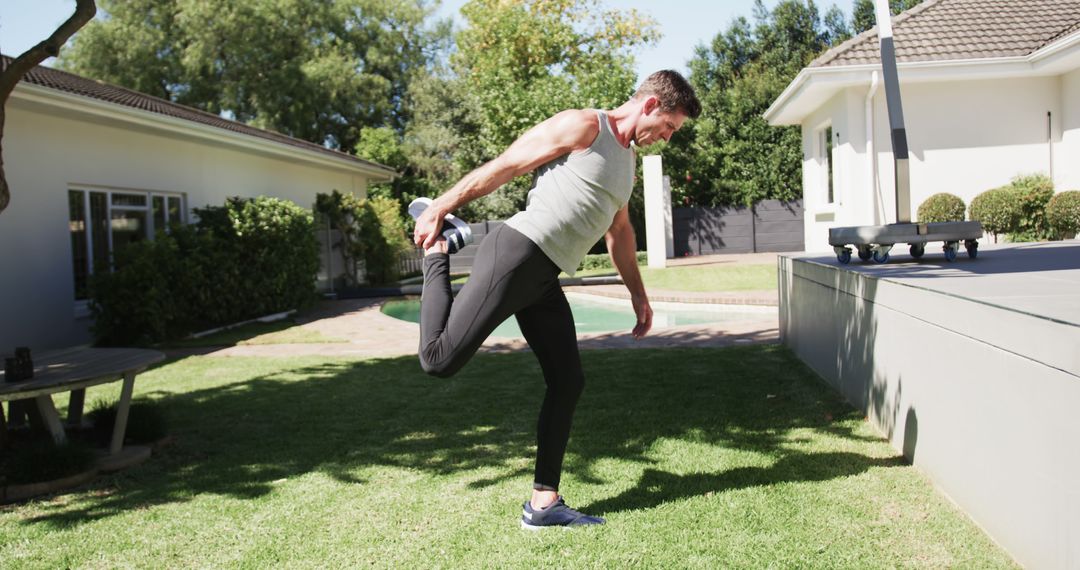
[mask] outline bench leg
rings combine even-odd
[[[81,426],[85,399],[85,388],[71,391],[67,417],[67,422],[68,426],[77,428]]]
[[[7,448],[8,439],[7,434],[7,422],[4,414],[4,410],[2,402],[0,402],[0,451],[8,449]]]
[[[46,427],[51,434],[55,443],[59,445],[66,443],[66,437],[64,429],[50,394],[35,396],[38,410]]]
[[[118,405],[116,418],[110,448],[110,454],[115,455],[120,452],[123,443],[133,391],[135,376],[135,372],[126,372],[124,377],[121,395]]]
[[[9,401],[9,427],[14,428],[19,428],[27,425],[27,415],[26,410],[27,402],[24,400]]]

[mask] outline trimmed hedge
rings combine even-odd
[[[1057,239],[1065,239],[1080,232],[1080,190],[1072,190],[1059,193],[1052,197],[1046,207],[1046,216],[1048,224]]]
[[[199,219],[195,225],[174,227],[169,234],[159,232],[155,240],[133,243],[115,253],[113,272],[97,272],[91,280],[90,307],[95,319],[93,333],[98,345],[144,345],[182,337],[198,330],[236,322],[310,305],[316,297],[315,279],[320,263],[312,213],[288,201],[266,197],[252,199],[230,198],[224,206],[194,210]]]
[[[995,236],[1006,233],[1017,226],[1020,213],[1018,206],[1011,197],[1011,193],[1007,187],[999,187],[984,192],[976,196],[971,202],[969,209],[969,216],[971,220],[979,221],[985,231]]]
[[[970,218],[981,222],[984,230],[996,236],[1000,234],[1008,234],[1010,241],[1028,241],[1052,238],[1052,232],[1046,218],[1046,206],[1054,194],[1053,183],[1046,175],[1018,176],[1008,185],[984,192],[973,199],[969,209]]]
[[[917,218],[919,222],[928,223],[934,223],[958,221],[964,221],[966,206],[961,198],[949,193],[938,193],[931,196],[920,205],[917,211]]]

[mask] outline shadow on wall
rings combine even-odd
[[[828,275],[827,285],[802,276],[781,272],[781,299],[781,331],[783,342],[790,347],[835,388],[850,403],[859,410],[892,442],[897,429],[904,429],[903,452],[909,460],[913,459],[917,442],[917,420],[914,409],[904,410],[903,378],[889,378],[877,370],[875,359],[879,334],[875,300],[878,286],[877,279],[861,279],[857,270],[846,268],[829,269],[824,272],[811,268],[815,275]],[[797,299],[789,297],[795,285],[805,294]],[[788,267],[794,270],[796,261],[787,259]],[[836,327],[831,331],[820,330],[824,326]],[[916,420],[908,426],[908,420]]]

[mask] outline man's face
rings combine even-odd
[[[647,146],[660,141],[668,141],[675,132],[680,129],[686,119],[686,115],[679,111],[665,112],[660,110],[659,104],[648,100],[643,107],[643,115],[639,123],[634,142],[641,147]]]

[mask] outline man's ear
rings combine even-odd
[[[645,101],[642,107],[644,115],[650,115],[659,108],[660,104],[659,100],[654,96],[648,96]]]

